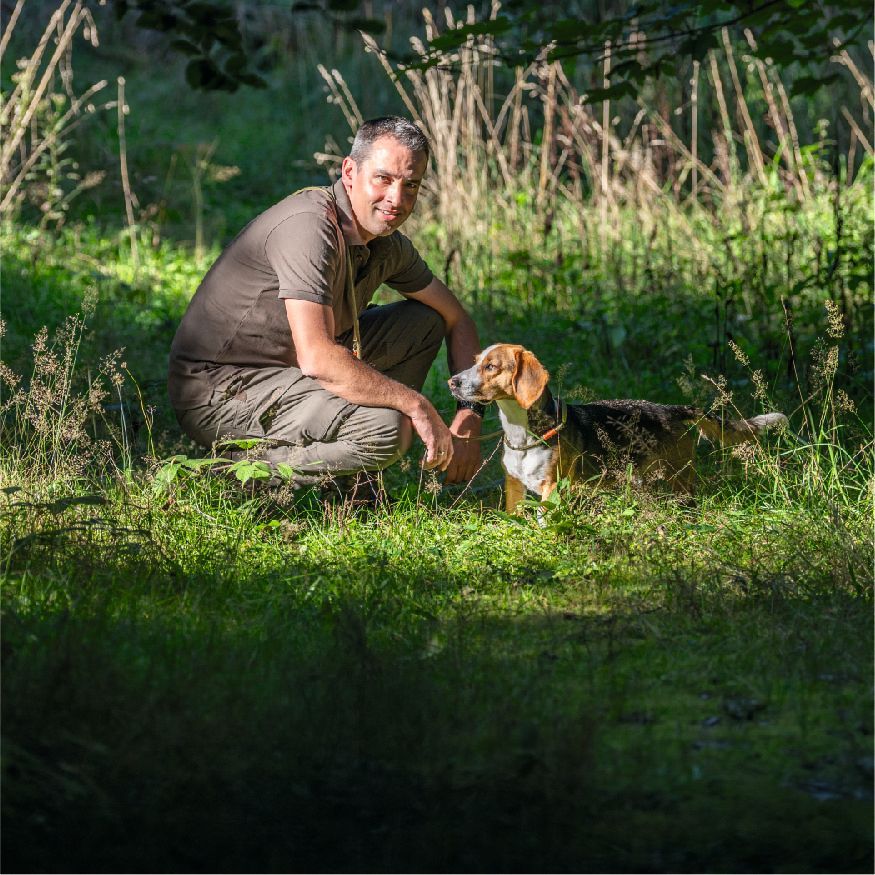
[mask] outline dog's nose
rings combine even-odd
[[[448,384],[451,389],[458,388],[459,384],[459,379],[458,375],[454,375],[448,379]]]

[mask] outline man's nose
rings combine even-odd
[[[400,204],[403,193],[401,181],[396,181],[389,186],[386,191],[386,198],[391,204],[395,205]]]

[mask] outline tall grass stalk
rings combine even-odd
[[[90,100],[108,84],[105,80],[97,81],[76,97],[71,90],[72,68],[69,59],[74,39],[80,33],[93,46],[98,46],[98,35],[92,15],[83,0],[63,0],[54,11],[30,56],[18,60],[11,93],[2,95],[0,116],[0,216],[7,217],[18,211],[24,202],[28,202],[39,209],[46,220],[63,221],[64,211],[73,196],[100,183],[106,174],[97,171],[80,178],[76,162],[62,157],[73,131],[97,109],[107,109],[115,104],[109,103],[96,107]],[[0,62],[5,60],[11,38],[18,22],[23,1],[16,5],[0,39]],[[55,49],[46,54],[52,41]]]
[[[559,266],[582,257],[595,281],[648,293],[636,265],[627,276],[629,265],[660,263],[666,271],[699,288],[708,274],[739,288],[751,319],[762,320],[777,309],[780,294],[810,294],[817,281],[810,254],[836,243],[824,239],[844,233],[828,214],[834,198],[865,201],[871,163],[864,163],[857,177],[844,180],[849,192],[841,194],[826,156],[828,132],[822,128],[819,142],[801,145],[785,89],[774,66],[754,56],[743,59],[756,78],[744,81],[728,31],[723,33],[723,49],[709,54],[710,83],[719,112],[720,128],[709,132],[694,124],[690,143],[675,130],[665,114],[641,100],[624,133],[614,127],[610,103],[592,107],[556,65],[540,62],[517,72],[502,102],[483,90],[497,64],[490,39],[472,35],[460,49],[429,69],[397,68],[372,37],[363,37],[366,52],[374,56],[413,119],[422,126],[433,144],[433,163],[418,222],[433,231],[447,253],[462,249],[469,253],[519,250],[519,239],[538,240],[538,251]],[[331,95],[353,130],[362,117],[351,89],[336,70],[320,69]],[[733,251],[737,241],[755,229],[762,245],[760,276],[752,283]],[[445,7],[443,26],[450,29],[475,22],[472,10],[461,20]],[[335,172],[342,153],[327,147],[316,159]],[[753,118],[763,114],[777,141],[768,147]],[[858,319],[862,292],[854,290],[845,300]],[[425,36],[428,40],[440,30],[437,20],[425,13]],[[470,286],[495,285],[493,276],[464,277]],[[610,47],[606,47],[602,76],[610,82]],[[722,69],[729,73],[734,107],[724,89]],[[702,104],[705,83],[697,80],[694,102]],[[868,79],[856,71],[864,99],[869,93]],[[424,42],[413,36],[411,46],[424,55]],[[600,251],[591,250],[593,229]],[[532,140],[535,127],[541,132],[540,143]],[[732,123],[734,114],[742,121],[740,130]],[[636,225],[647,233],[629,234]],[[857,230],[859,216],[849,213]]]
[[[118,91],[117,108],[117,127],[119,142],[120,171],[125,204],[125,209],[134,275],[135,279],[139,271],[138,233],[134,215],[134,195],[132,191],[128,172],[127,151],[125,128],[125,115],[130,111],[125,101],[125,78],[120,76],[117,80]]]

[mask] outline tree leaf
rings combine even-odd
[[[830,73],[830,74],[819,76],[813,76],[809,75],[800,77],[794,80],[791,84],[791,93],[796,96],[811,95],[816,93],[824,87],[834,82],[838,81],[840,77],[837,73]]]
[[[255,74],[246,72],[248,73],[243,73],[237,74],[236,79],[241,84],[257,88],[267,88],[267,82],[261,77]]]
[[[637,89],[631,82],[624,81],[613,84],[609,88],[593,89],[586,93],[585,97],[586,103],[596,103],[601,101],[618,99],[624,97],[635,97],[637,94]]]
[[[175,30],[179,26],[179,21],[177,17],[171,13],[162,12],[158,10],[147,10],[140,13],[137,19],[136,23],[138,27],[166,32]]]
[[[178,38],[170,41],[170,47],[185,54],[192,56],[197,56],[202,53],[202,49],[193,43],[185,39]]]
[[[486,35],[496,36],[509,30],[512,23],[505,17],[499,16],[491,20],[465,25],[463,27],[450,30],[436,37],[430,41],[429,46],[434,49],[445,50],[457,48],[465,44],[469,36]]]

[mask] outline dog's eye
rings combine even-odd
[[[497,370],[498,369],[496,365],[491,363],[487,363],[484,367],[484,370],[488,372],[492,372]]]

